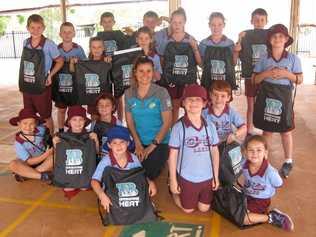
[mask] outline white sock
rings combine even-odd
[[[293,163],[293,162],[292,158],[289,158],[285,160],[285,163]]]

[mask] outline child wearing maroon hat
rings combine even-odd
[[[254,116],[254,121],[258,120],[261,127],[257,126],[259,128],[263,129],[263,135],[271,145],[272,135],[274,131],[280,133],[281,137],[285,160],[279,173],[285,178],[287,178],[293,166],[293,142],[292,131],[294,128],[294,116],[293,105],[292,90],[295,84],[297,85],[303,83],[303,76],[300,59],[295,55],[286,50],[293,42],[293,38],[288,34],[288,30],[283,24],[277,24],[268,29],[267,42],[268,54],[257,63],[254,69],[254,79],[256,84],[260,84],[260,89],[257,96]],[[261,104],[259,99],[263,93],[266,93]],[[262,109],[256,110],[262,104]],[[272,93],[274,97],[272,99]]]
[[[48,183],[52,182],[51,181],[51,176],[49,171],[51,171],[53,166],[52,153],[52,148],[46,149],[45,144],[44,137],[46,129],[45,127],[40,125],[39,123],[41,120],[35,113],[31,108],[25,108],[20,111],[18,116],[10,119],[10,124],[19,127],[19,132],[16,134],[14,146],[16,151],[17,159],[10,162],[9,167],[11,171],[15,174],[15,177],[18,182],[21,182],[25,180],[25,178],[35,179],[39,179]]]
[[[87,116],[86,113],[86,109],[78,105],[74,106],[70,106],[68,109],[67,115],[67,119],[65,123],[65,126],[69,127],[69,130],[66,132],[76,134],[80,136],[80,134],[85,134],[86,130],[85,127],[89,125],[91,121]],[[99,144],[97,136],[95,133],[91,132],[90,134],[89,132],[89,137],[95,142],[95,146],[97,153],[99,149]],[[56,146],[56,144],[60,142],[60,139],[57,134],[53,139],[54,149]],[[65,188],[64,191],[71,191],[76,190],[73,188]],[[95,156],[90,158],[95,159]]]
[[[247,214],[245,215],[244,222],[245,225],[251,225],[259,223],[268,223],[274,225],[287,231],[293,231],[294,225],[290,217],[284,213],[275,208],[270,211],[268,210],[271,202],[271,198],[275,195],[276,189],[282,186],[283,182],[276,169],[270,165],[267,159],[268,151],[267,143],[264,137],[257,135],[247,138],[245,145],[245,155],[247,159],[243,168],[243,175],[245,180],[244,187],[247,199]]]
[[[170,191],[172,192],[175,204],[185,212],[190,213],[197,209],[205,213],[210,209],[212,198],[212,191],[217,190],[219,183],[218,175],[219,165],[219,154],[217,146],[219,141],[215,126],[210,122],[208,122],[202,118],[202,109],[206,106],[207,98],[207,92],[203,87],[194,84],[186,87],[182,98],[182,103],[186,112],[183,118],[176,122],[172,129],[169,144],[170,151],[169,156]]]

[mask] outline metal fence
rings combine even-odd
[[[301,25],[299,26],[298,43],[297,54],[306,56],[307,57],[316,57],[316,25]]]

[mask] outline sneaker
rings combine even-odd
[[[288,162],[287,162],[283,163],[283,164],[279,172],[282,177],[284,178],[288,178],[289,174],[291,171],[293,167],[293,164]]]
[[[49,185],[52,184],[52,179],[53,177],[51,172],[45,172],[41,173],[41,179],[40,177],[41,181],[42,181],[47,184]]]
[[[269,215],[269,223],[283,229],[287,231],[293,231],[294,229],[294,224],[290,217],[287,214],[283,213],[277,209],[274,209],[270,211],[268,215]]]
[[[23,182],[27,180],[26,178],[17,174],[14,174],[14,177],[17,182]]]

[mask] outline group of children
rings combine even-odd
[[[171,98],[173,111],[172,116],[173,124],[169,141],[169,155],[168,159],[170,188],[175,204],[186,213],[190,213],[197,209],[205,213],[211,208],[212,196],[220,186],[219,173],[220,158],[226,145],[235,142],[242,144],[246,161],[243,166],[244,186],[247,197],[247,214],[243,224],[270,223],[287,230],[293,230],[294,226],[290,217],[276,209],[269,211],[270,202],[276,191],[283,183],[278,171],[268,162],[268,149],[272,139],[273,130],[263,129],[263,136],[254,135],[253,119],[257,116],[254,112],[255,98],[264,83],[286,86],[293,88],[295,84],[301,84],[303,79],[299,58],[285,49],[293,42],[285,26],[278,24],[266,30],[266,52],[262,46],[257,45],[257,59],[251,56],[252,74],[244,76],[247,100],[247,121],[228,104],[233,100],[232,95],[233,86],[224,79],[215,80],[205,88],[195,83],[188,85],[176,85],[171,82],[161,83],[168,91]],[[55,134],[51,114],[51,88],[52,78],[63,66],[63,62],[68,62],[70,71],[74,71],[76,62],[87,59],[83,49],[71,40],[75,35],[74,26],[68,22],[63,23],[60,28],[61,44],[57,45],[43,36],[45,26],[42,18],[38,15],[31,15],[27,22],[27,28],[32,36],[24,42],[25,48],[41,50],[44,56],[46,83],[45,91],[40,94],[31,94],[23,92],[23,107],[18,116],[10,120],[11,125],[19,126],[19,131],[16,135],[15,144],[17,159],[10,163],[10,168],[14,173],[17,181],[22,181],[28,178],[39,179],[49,183],[52,177],[50,172],[53,168],[53,150],[60,141],[58,133],[53,138],[54,147],[46,148],[43,121],[50,134]],[[123,127],[123,97],[115,98],[110,93],[100,94],[93,104],[88,105],[88,112],[91,116],[91,120],[87,117],[86,109],[79,105],[70,106],[60,103],[55,104],[58,111],[58,128],[60,133],[64,132],[64,125],[68,128],[66,132],[80,135],[88,131],[90,139],[94,141],[96,150],[100,155],[101,159],[91,179],[91,186],[97,195],[106,211],[110,210],[112,204],[105,191],[101,181],[103,170],[108,166],[126,170],[143,166],[137,156],[133,154],[135,147],[128,129]],[[198,44],[194,38],[185,32],[184,27],[187,18],[182,8],[171,14],[170,27],[154,32],[160,20],[157,14],[151,11],[144,15],[144,26],[136,32],[124,36],[129,44],[136,43],[143,50],[142,54],[152,60],[154,68],[152,82],[159,84],[163,80],[164,54],[169,42],[186,42],[192,49],[196,65],[203,67],[204,58],[209,46],[214,47],[228,47],[231,52],[231,60],[235,66],[239,57],[243,60],[247,55],[243,52],[245,39],[258,30],[263,30],[267,22],[267,12],[263,9],[257,9],[252,13],[251,20],[254,29],[240,33],[236,44],[224,35],[225,19],[222,13],[217,12],[210,14],[209,25],[212,34]],[[293,121],[288,127],[279,131],[281,136],[285,161],[279,172],[286,179],[293,166],[293,143],[292,132],[294,125]],[[105,41],[99,37],[91,37],[89,45],[89,60],[111,63],[112,55],[105,54]],[[115,23],[114,16],[110,13],[103,13],[100,22],[105,31],[112,31]],[[263,116],[275,119],[283,110],[274,99],[270,108],[266,108]],[[148,179],[150,196],[156,195],[157,189],[153,179]],[[180,105],[185,109],[185,115],[178,119]],[[68,117],[65,121],[66,108]],[[117,109],[118,118],[114,116]],[[139,98],[146,98],[146,94]],[[152,144],[156,146],[157,140]]]

